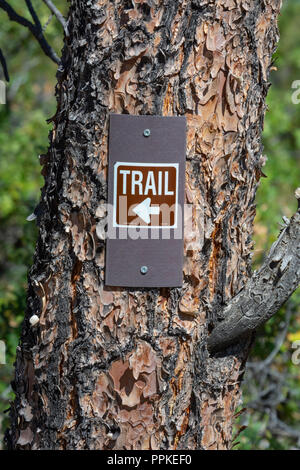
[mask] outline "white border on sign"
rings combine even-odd
[[[179,163],[145,163],[123,162],[115,162],[114,167],[114,183],[113,206],[113,227],[118,228],[131,228],[160,229],[176,229],[178,222],[178,183]],[[176,170],[176,187],[175,210],[175,221],[174,225],[170,226],[134,225],[121,225],[117,224],[116,219],[116,210],[117,206],[116,202],[117,198],[117,171],[118,167],[123,165],[129,166],[148,167],[174,167]]]

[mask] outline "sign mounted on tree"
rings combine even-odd
[[[132,227],[149,226],[153,228],[176,228],[178,215],[178,163],[165,164],[153,163],[130,163],[116,162],[114,166],[114,199],[113,203],[114,213],[114,227]]]
[[[173,287],[182,286],[184,193],[186,141],[186,121],[184,117],[172,117],[117,115],[111,114],[110,119],[108,183],[108,231],[106,257],[106,285],[130,287]]]

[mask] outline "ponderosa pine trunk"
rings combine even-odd
[[[255,195],[264,161],[261,141],[269,72],[278,37],[277,20],[281,1],[269,0],[71,0],[68,24],[69,36],[65,40],[56,93],[58,106],[53,122],[48,154],[41,157],[45,182],[37,212],[39,234],[33,266],[29,273],[28,305],[17,355],[14,389],[16,396],[11,412],[11,427],[7,435],[8,447],[15,449],[226,449],[231,448],[234,417],[240,399],[240,385],[252,338],[248,338],[215,355],[208,353],[207,340],[226,303],[242,289],[251,274],[252,235],[255,212]],[[185,115],[187,119],[186,202],[203,207],[203,243],[198,250],[185,250],[183,288],[145,289],[108,288],[104,286],[105,244],[97,235],[96,228],[104,216],[102,206],[107,196],[107,156],[108,118],[110,112],[169,116]],[[39,315],[39,323],[32,328],[29,321],[32,315]]]

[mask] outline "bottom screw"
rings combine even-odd
[[[140,268],[140,272],[144,275],[148,272],[148,267],[147,266],[143,266]]]

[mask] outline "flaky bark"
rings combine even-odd
[[[66,41],[58,77],[57,97],[58,109],[53,121],[49,152],[42,158],[45,185],[37,212],[40,231],[34,263],[29,276],[28,305],[16,361],[15,401],[12,407],[12,425],[7,437],[10,447],[26,449],[224,449],[231,447],[231,434],[234,412],[239,401],[241,372],[248,353],[250,340],[236,345],[219,357],[210,357],[207,348],[207,337],[220,316],[225,304],[242,289],[250,275],[255,193],[261,173],[262,159],[261,135],[271,59],[278,37],[276,24],[280,3],[276,0],[192,0],[86,1],[72,0],[68,24],[69,37]],[[96,228],[104,216],[101,205],[106,199],[108,112],[133,114],[186,115],[188,124],[186,178],[186,201],[202,209],[199,231],[203,231],[203,243],[192,250],[191,233],[186,233],[183,289],[125,289],[104,287],[104,242],[97,237]],[[39,316],[39,323],[31,328],[29,320],[35,314]]]

